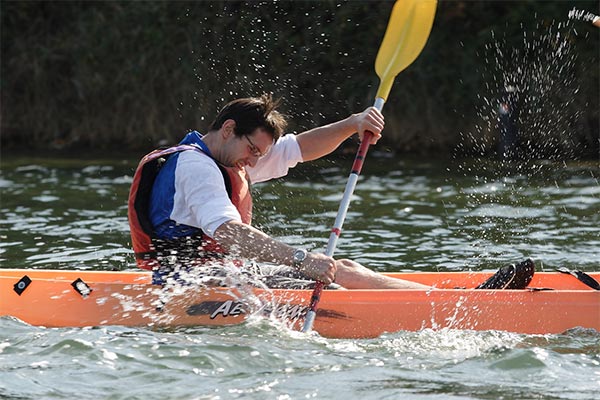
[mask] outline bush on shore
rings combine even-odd
[[[291,130],[297,132],[355,113],[372,104],[378,83],[373,64],[394,2],[387,1],[320,1],[239,2],[235,1],[186,2],[74,1],[7,1],[2,3],[1,112],[1,148],[123,149],[144,151],[162,143],[175,143],[189,129],[205,130],[220,106],[234,98],[270,92],[284,99],[283,110],[290,118]],[[497,109],[500,93],[508,80],[516,80],[523,91],[520,117],[522,145],[539,157],[597,157],[599,153],[599,36],[596,28],[581,21],[567,21],[570,2],[528,1],[440,1],[432,34],[420,57],[397,78],[384,112],[386,118],[385,145],[394,150],[421,153],[493,153],[498,137]],[[578,1],[576,7],[594,12],[595,1]]]

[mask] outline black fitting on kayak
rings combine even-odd
[[[92,289],[80,278],[79,278],[72,282],[71,286],[84,298],[86,298],[92,291]]]
[[[15,283],[13,287],[15,292],[20,296],[23,292],[31,283],[32,282],[30,278],[26,275],[25,275],[16,283]]]
[[[589,275],[582,271],[578,270],[571,270],[564,266],[560,266],[562,267],[556,268],[557,271],[565,274],[569,274],[576,278],[583,283],[591,288],[595,290],[600,290],[600,284],[593,278]]]

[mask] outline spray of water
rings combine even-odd
[[[477,231],[473,238],[473,246],[479,248],[478,258],[493,258],[499,255],[488,251],[489,245],[501,240],[514,241],[515,247],[505,250],[517,259],[527,252],[527,242],[540,230],[539,217],[549,211],[531,204],[527,193],[532,175],[544,176],[545,162],[535,161],[541,159],[557,160],[577,159],[585,145],[575,134],[584,105],[578,97],[581,87],[579,80],[583,70],[594,66],[590,60],[579,61],[576,43],[586,39],[585,34],[577,34],[572,21],[549,23],[538,18],[534,29],[521,25],[521,34],[515,38],[506,33],[491,32],[491,39],[480,54],[484,62],[481,72],[485,87],[478,95],[477,114],[481,120],[470,133],[463,135],[464,148],[475,148],[480,156],[496,153],[501,161],[487,159],[461,163],[459,167],[466,175],[475,176],[474,187],[462,189],[466,198],[465,218],[459,222],[470,232]],[[513,132],[515,142],[501,146],[502,135]],[[513,219],[519,215],[518,223]]]
[[[573,9],[569,11],[568,16],[569,19],[579,20],[587,22],[595,22],[599,17],[590,12],[583,10],[579,10],[575,8],[573,8]]]
[[[577,158],[580,145],[573,134],[581,113],[576,97],[580,89],[576,73],[577,53],[574,49],[576,34],[569,22],[553,22],[549,25],[539,22],[531,33],[524,26],[520,43],[492,32],[492,41],[486,45],[482,55],[484,62],[482,73],[486,90],[478,95],[477,113],[481,120],[474,130],[463,138],[483,154],[498,146],[502,132],[513,130],[515,151],[509,158],[532,159],[545,158],[552,159]],[[500,156],[507,156],[499,149]]]
[[[191,6],[179,19],[181,23],[190,26],[190,31],[196,33],[190,41],[188,51],[181,56],[182,69],[188,70],[197,81],[189,96],[180,102],[179,111],[182,118],[191,112],[198,113],[203,124],[191,128],[202,128],[215,115],[215,111],[234,98],[259,95],[268,91],[283,99],[284,110],[290,118],[293,130],[303,130],[311,128],[339,115],[325,115],[326,112],[334,113],[344,112],[348,103],[352,102],[351,109],[364,106],[363,98],[349,99],[341,95],[340,85],[352,85],[353,70],[359,68],[364,50],[354,48],[353,41],[340,41],[351,27],[360,23],[350,20],[340,20],[345,13],[338,14],[340,4],[318,2],[266,2],[259,1],[242,3],[222,2],[204,2]],[[308,66],[315,62],[323,63],[326,73],[314,72]],[[298,7],[305,11],[305,19],[291,20],[290,15],[296,15]],[[333,32],[328,27],[334,23],[341,28]],[[326,67],[335,60],[335,67]]]

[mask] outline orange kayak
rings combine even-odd
[[[377,337],[383,333],[404,330],[438,329],[499,330],[532,334],[560,333],[575,327],[591,328],[600,331],[600,291],[593,290],[572,276],[554,272],[537,272],[526,290],[477,290],[471,289],[493,274],[486,272],[415,272],[411,273],[391,273],[386,275],[434,286],[434,290],[347,290],[327,291],[323,293],[313,329],[326,338],[362,338]],[[284,321],[293,329],[300,330],[312,290],[277,290],[251,289],[246,294],[231,288],[182,287],[168,290],[152,284],[150,271],[118,272],[14,269],[0,269],[0,315],[15,317],[29,324],[50,327],[76,327],[110,325],[138,326],[222,326],[242,323],[256,314]],[[588,275],[600,281],[600,271]]]

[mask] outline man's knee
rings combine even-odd
[[[338,260],[338,271],[339,269],[343,269],[349,272],[355,272],[359,271],[364,268],[361,265],[354,261],[347,259],[340,259],[342,260]]]

